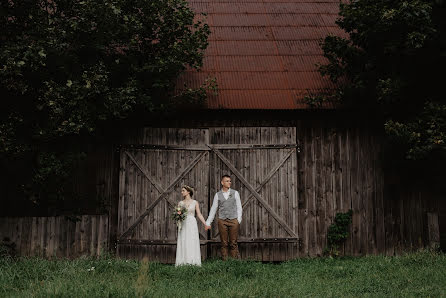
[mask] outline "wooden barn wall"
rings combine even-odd
[[[9,217],[0,219],[0,237],[2,245],[10,249],[13,254],[24,256],[57,257],[62,257],[97,256],[108,249],[109,232],[108,215],[84,215],[76,219],[63,216],[51,217]]]
[[[110,217],[106,210],[111,208],[112,199],[115,195],[116,187],[114,182],[117,169],[114,165],[115,152],[112,145],[104,144],[89,150],[87,160],[79,165],[78,171],[73,178],[73,189],[82,196],[90,198],[96,202],[101,202],[102,207],[97,210],[87,207],[92,213],[79,216],[52,216],[18,217],[0,217],[0,244],[13,249],[13,253],[24,256],[59,257],[75,257],[87,255],[95,256],[110,249],[110,231],[109,227]],[[102,214],[95,214],[102,210]]]
[[[291,255],[299,257],[321,255],[327,243],[327,228],[332,223],[336,213],[353,209],[353,222],[350,228],[350,236],[342,248],[342,254],[351,255],[383,254],[392,255],[429,245],[434,238],[438,241],[438,230],[439,214],[446,211],[444,199],[436,197],[425,189],[416,189],[411,186],[400,182],[392,184],[384,171],[380,155],[382,148],[382,136],[373,129],[362,126],[339,126],[323,121],[206,121],[182,124],[183,129],[196,127],[205,128],[215,127],[215,132],[226,127],[271,127],[275,126],[296,127],[296,141],[300,147],[300,152],[296,154],[296,166],[295,181],[297,208],[288,211],[288,216],[300,240],[299,245]],[[84,215],[81,221],[73,222],[63,217],[0,218],[0,241],[14,244],[19,255],[62,256],[72,257],[85,254],[96,255],[103,249],[110,249],[114,252],[118,229],[119,165],[120,157],[114,146],[108,145],[100,148],[92,156],[88,171],[94,171],[94,192],[104,200],[109,211],[109,215]],[[116,144],[142,144],[153,141],[143,128],[118,140]],[[280,260],[285,259],[279,247],[264,260]],[[243,248],[241,252],[245,255],[260,255],[264,253]],[[78,185],[79,189],[85,188],[85,179],[79,179]],[[170,130],[178,132],[176,122]],[[145,252],[140,249],[137,257],[143,256]],[[270,249],[275,246],[271,245],[264,249]],[[202,212],[207,216],[207,209]]]
[[[383,169],[382,152],[383,137],[373,129],[359,126],[351,127],[335,127],[333,123],[313,122],[298,125],[298,137],[302,145],[299,163],[299,234],[303,240],[302,255],[320,256],[327,244],[327,230],[337,212],[345,212],[349,209],[353,209],[353,219],[350,228],[350,236],[342,247],[341,253],[345,255],[356,255],[381,254],[392,255],[426,246],[429,242],[427,232],[427,212],[438,210],[438,206],[429,205],[429,193],[424,190],[415,189],[401,181],[392,185]]]

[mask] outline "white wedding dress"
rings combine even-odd
[[[188,210],[188,215],[182,223],[181,229],[178,229],[177,245],[176,250],[176,259],[175,266],[183,265],[188,264],[201,266],[201,256],[199,235],[197,221],[195,215],[195,206],[198,202],[195,200],[193,200],[188,207],[181,200],[179,204],[182,206],[185,206]]]

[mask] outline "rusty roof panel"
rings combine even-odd
[[[345,37],[349,36],[346,33],[337,27],[271,27],[272,32],[276,40],[313,40],[322,39],[326,37],[326,36],[330,34]]]
[[[281,40],[276,42],[277,49],[279,55],[319,55],[324,54],[319,44],[319,40],[303,40],[293,41],[295,40],[287,41]]]
[[[205,56],[203,59],[203,63],[202,70],[211,71],[217,71],[219,68],[217,64],[217,58],[220,56],[212,56],[208,55],[210,56]]]
[[[270,20],[271,26],[279,27],[280,26],[284,27],[297,26],[301,27],[302,26],[312,26],[319,27],[326,26],[324,20],[320,14],[270,14]]]
[[[224,90],[219,92],[219,101],[211,104],[209,108],[220,109],[282,109],[299,108],[297,100],[293,99],[291,92],[288,90]]]
[[[317,68],[317,64],[327,64],[327,59],[321,55],[310,55],[304,56],[298,55],[294,56],[288,55],[290,56],[283,56],[282,61],[285,70],[290,71],[304,71],[306,72],[311,71],[315,71]]]
[[[233,41],[242,40],[240,41],[247,40],[273,40],[273,36],[270,27],[264,26],[241,26],[235,27],[233,26],[229,27],[213,26],[211,29],[211,34],[209,38],[210,41],[219,40],[226,40]]]
[[[181,90],[185,84],[189,87],[198,87],[208,78],[216,78],[219,91],[217,96],[211,95],[208,100],[208,107],[212,109],[304,109],[309,107],[302,101],[306,94],[335,88],[327,78],[323,78],[318,71],[317,64],[326,63],[319,44],[320,40],[329,34],[333,34],[346,37],[345,33],[338,28],[335,23],[337,16],[339,0],[194,0],[189,0],[194,11],[207,13],[207,21],[211,29],[211,33],[202,68],[199,72],[189,69],[178,79],[177,90]]]
[[[226,72],[249,71],[257,71],[261,72],[276,71],[315,71],[318,64],[327,64],[327,59],[321,55],[308,55],[304,56],[300,55],[274,56],[221,56],[215,55],[217,56],[206,56],[203,61],[202,71],[218,71]]]
[[[221,3],[212,3],[210,11],[207,12],[209,13],[224,14],[238,14],[243,13],[241,14],[250,13],[252,14],[257,13],[264,13],[265,11],[263,5],[259,5],[259,3],[255,2],[245,3],[223,2],[219,2]]]
[[[213,53],[209,53],[209,55],[232,55],[236,56],[257,55],[280,55],[278,56],[287,55],[322,55],[322,50],[319,45],[319,41],[317,40],[282,41],[216,41],[212,42],[213,46],[215,47]]]
[[[213,26],[263,26],[268,23],[268,14],[209,14],[208,17],[211,21]]]
[[[321,17],[322,18],[325,25],[328,26],[332,26],[339,17],[337,16],[339,15],[329,14],[331,15],[326,14],[322,14]]]
[[[277,49],[276,45],[274,41],[214,41],[213,44],[215,44],[217,51],[217,55],[236,55],[234,56],[243,55],[277,55]]]
[[[274,14],[209,14],[208,17],[213,26],[264,26],[267,24],[270,26],[311,26],[320,27],[329,25],[334,26],[334,21],[337,16],[333,15],[311,14],[276,13]]]
[[[322,14],[337,14],[339,9],[339,3],[299,3],[299,6],[292,2],[282,3],[271,2],[269,3],[264,3],[265,10],[271,13],[292,13],[309,14],[313,14],[317,13]]]
[[[269,56],[243,56],[213,56],[208,58],[212,59],[213,64],[217,65],[218,69],[225,72],[250,71],[264,72],[275,71],[280,71],[284,70],[282,58],[275,55]],[[204,67],[206,69],[210,68]]]
[[[219,89],[229,89],[252,90],[274,90],[285,89],[284,82],[286,79],[287,74],[283,72],[245,72],[240,71],[236,72],[222,72],[217,74],[217,78],[220,78],[219,85]]]
[[[218,51],[218,44],[217,44],[213,42],[209,42],[208,46],[205,53],[207,55],[216,55],[218,54],[217,49]]]

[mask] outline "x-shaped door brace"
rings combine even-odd
[[[298,237],[294,232],[286,223],[269,205],[260,195],[259,192],[262,188],[273,176],[295,151],[296,148],[291,149],[278,163],[269,173],[261,183],[260,183],[255,190],[252,186],[232,164],[218,149],[208,146],[230,169],[240,180],[250,192],[248,199],[244,202],[243,207],[249,204],[255,197],[262,205],[273,217],[292,237]],[[172,206],[176,206],[176,203],[171,201],[168,196],[172,191],[177,183],[192,170],[195,166],[207,152],[200,153],[184,171],[174,179],[174,181],[165,189],[164,189],[150,177],[146,170],[142,168],[132,155],[128,151],[124,151],[127,155],[144,175],[154,186],[160,193],[157,199],[149,205],[146,209],[124,233],[118,238],[121,240],[129,235],[133,230],[163,198]],[[207,239],[204,235],[200,233],[200,235],[203,239]]]
[[[254,196],[261,204],[286,231],[293,237],[298,237],[295,233],[287,224],[271,207],[261,196],[258,192],[259,192],[264,185],[268,182],[283,164],[291,155],[297,149],[295,148],[291,149],[271,171],[266,177],[262,183],[255,189],[252,186],[235,167],[219,150],[213,147],[208,145],[209,148],[221,159],[238,178],[245,186],[251,193],[247,201],[242,205],[245,206],[250,202]]]
[[[184,169],[182,173],[175,178],[165,190],[153,180],[150,176],[145,169],[142,168],[131,154],[127,151],[125,151],[126,154],[133,162],[144,175],[154,186],[160,193],[157,199],[150,204],[146,209],[135,221],[128,229],[119,236],[119,240],[122,240],[129,235],[132,231],[149,213],[163,198],[172,206],[176,206],[176,203],[169,200],[168,196],[173,190],[175,185],[191,171],[195,166],[207,153],[207,151],[201,153]],[[200,233],[200,235],[203,239],[207,239],[204,235]]]

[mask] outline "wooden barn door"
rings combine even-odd
[[[297,170],[297,156],[296,131],[295,127],[230,127],[228,128],[212,128],[210,134],[211,142],[209,146],[211,150],[210,164],[211,168],[211,181],[212,195],[220,188],[220,177],[224,174],[230,174],[233,182],[232,188],[238,190],[240,194],[243,208],[243,218],[239,238],[239,249],[242,258],[269,261],[281,261],[298,257],[298,225]],[[215,219],[212,228],[209,252],[214,257],[219,255],[219,235],[216,221]]]
[[[130,145],[121,147],[120,156],[120,175],[117,234],[117,256],[128,258],[139,258],[148,257],[150,261],[157,261],[165,263],[175,263],[176,225],[170,217],[172,209],[182,198],[180,193],[182,183],[194,186],[196,191],[193,198],[199,202],[203,215],[207,217],[209,189],[209,149],[206,145],[208,141],[208,129],[188,129],[146,128],[144,140],[138,140],[146,145]],[[206,234],[201,224],[199,224],[200,239],[202,240],[202,257],[206,258],[206,249],[204,245],[207,238]]]
[[[234,188],[240,192],[243,208],[243,218],[239,239],[241,258],[268,261],[278,261],[291,259],[298,256],[298,237],[297,156],[296,131],[295,127],[225,127],[204,129],[183,129],[147,128],[144,139],[136,141],[146,145],[132,145],[122,146],[120,156],[120,175],[117,234],[117,254],[123,257],[140,258],[144,257],[166,263],[175,262],[176,227],[170,216],[171,208],[181,199],[180,190],[183,183],[194,186],[196,190],[195,199],[199,201],[202,212],[206,219],[215,193],[221,188],[220,177],[224,174],[231,174]],[[215,219],[211,232],[205,232],[200,222],[199,227],[203,258],[218,256],[220,239]]]

